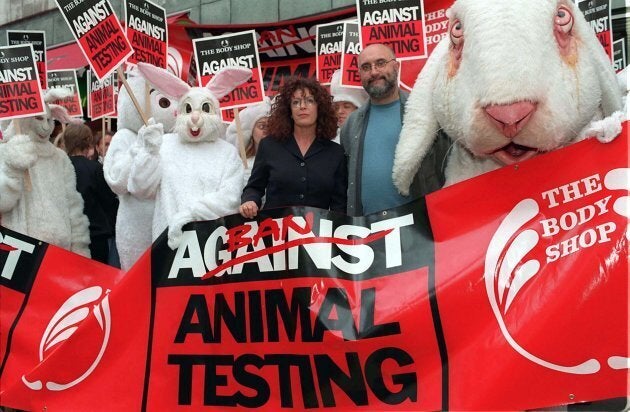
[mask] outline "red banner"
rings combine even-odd
[[[48,82],[51,89],[56,88],[66,88],[71,90],[75,93],[72,96],[53,102],[66,108],[70,116],[83,117],[83,111],[77,79],[76,72],[75,70],[52,70],[48,72]]]
[[[262,408],[273,410],[338,408],[347,410],[518,410],[628,396],[628,204],[630,200],[627,123],[621,136],[608,145],[589,140],[450,187],[395,209],[357,218],[311,208],[292,208],[263,211],[255,221],[246,221],[238,215],[185,225],[180,248],[168,249],[164,233],[127,275],[0,227],[1,344],[0,395],[5,406],[34,410],[71,405],[78,410],[162,410]]]

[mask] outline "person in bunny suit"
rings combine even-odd
[[[603,141],[609,141],[620,133],[624,115],[621,92],[609,59],[580,10],[571,2],[540,0],[487,1],[457,0],[447,14],[449,18],[448,34],[436,47],[419,76],[411,92],[393,166],[393,180],[401,194],[408,193],[412,178],[432,143],[444,132],[455,142],[446,165],[446,186],[500,167],[524,161],[540,153],[556,149],[588,136],[594,136]]]
[[[45,94],[45,114],[11,121],[4,134],[5,143],[0,145],[0,206],[1,224],[10,229],[55,245],[90,258],[88,220],[83,211],[83,199],[76,189],[76,178],[73,166],[65,152],[55,147],[49,140],[54,127],[54,119],[67,123],[78,121],[69,117],[65,108],[50,102],[72,95],[72,91],[65,89],[50,89]],[[20,134],[15,133],[19,128]]]
[[[112,191],[118,195],[119,201],[116,223],[116,244],[120,258],[121,268],[128,271],[151,244],[152,240],[152,234],[151,230],[155,205],[155,200],[137,197],[130,193],[128,189],[129,177],[134,157],[142,147],[144,141],[143,136],[138,134],[143,125],[143,119],[136,109],[126,88],[121,88],[117,103],[118,115],[118,129],[113,138],[104,160],[103,167],[105,179]],[[153,89],[150,94],[150,101],[147,105],[145,88],[147,83],[137,70],[130,70],[127,81],[141,108],[150,107],[152,116],[148,123],[155,124],[161,124],[164,131],[170,132],[174,126],[177,113],[176,100],[170,98]]]
[[[164,94],[178,99],[178,114],[173,134],[163,135],[161,124],[152,124],[142,127],[138,133],[142,138],[142,144],[134,159],[129,179],[129,189],[132,194],[144,198],[155,198],[156,206],[153,221],[153,239],[157,238],[168,225],[168,244],[173,249],[178,248],[182,234],[182,226],[190,221],[215,219],[237,211],[243,183],[243,166],[235,147],[223,139],[225,131],[221,120],[218,100],[251,77],[251,69],[227,68],[219,71],[205,87],[192,87],[166,71],[141,62],[137,67],[148,82]]]
[[[342,73],[340,69],[338,69],[333,74],[331,78],[330,93],[333,98],[333,102],[337,116],[337,135],[333,141],[340,144],[340,132],[341,128],[349,116],[349,115],[367,102],[369,97],[366,91],[360,87],[352,87],[341,85],[341,79]]]
[[[271,100],[266,96],[263,101],[257,104],[250,106],[239,112],[239,117],[241,124],[241,130],[243,137],[243,143],[245,147],[245,151],[247,166],[244,172],[244,184],[246,184],[250,176],[260,141],[267,136],[267,120],[271,111]],[[232,121],[226,131],[226,140],[239,148],[237,130],[236,121]]]

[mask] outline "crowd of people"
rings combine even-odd
[[[191,181],[189,174],[196,174],[197,166],[190,163],[186,179],[177,179],[183,168],[174,167],[170,151],[221,150],[221,159],[236,157],[240,148],[242,177],[229,183],[240,193],[240,204],[226,205],[223,211],[239,212],[244,218],[255,218],[260,210],[288,206],[311,206],[356,216],[369,214],[401,205],[438,189],[444,184],[443,166],[449,142],[445,139],[438,140],[425,159],[413,183],[410,196],[401,196],[392,182],[392,166],[404,115],[407,93],[399,89],[398,82],[400,64],[391,48],[374,43],[364,49],[357,58],[362,88],[343,86],[339,70],[332,76],[330,90],[311,78],[292,77],[287,79],[274,97],[240,111],[238,121],[217,130],[230,149],[208,137],[204,143],[195,145],[195,136],[186,134],[177,113],[185,113],[201,125],[203,116],[219,116],[218,107],[212,99],[196,108],[152,91],[151,102],[143,103],[155,108],[150,124],[142,125],[141,118],[131,108],[119,108],[118,132],[100,131],[94,135],[86,124],[68,124],[49,144],[66,153],[74,169],[76,189],[83,199],[83,211],[89,222],[89,252],[92,259],[127,269],[175,216],[164,216],[164,206]],[[184,218],[183,224],[205,215],[183,210],[176,201],[167,213]],[[225,185],[226,177],[213,171],[217,176],[209,195],[219,196],[218,187]],[[198,203],[197,208],[209,207],[208,194],[186,201]],[[10,162],[0,146],[0,166],[6,175]],[[138,90],[144,90],[144,79],[135,73],[129,83],[139,82]],[[0,197],[0,213],[4,216],[12,212]],[[140,241],[137,232],[151,232],[151,225],[154,232]],[[121,229],[116,216],[131,228]],[[122,104],[126,104],[125,92],[121,92]],[[132,241],[124,232],[134,232]],[[53,237],[41,239],[56,244]],[[3,219],[2,224],[11,228],[10,222]],[[22,189],[28,198],[30,189]],[[163,206],[155,208],[156,199]],[[165,184],[176,184],[167,190]],[[201,187],[208,184],[198,179]]]

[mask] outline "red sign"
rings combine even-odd
[[[25,117],[45,113],[42,91],[35,62],[32,44],[14,46],[0,47],[0,118],[5,119]]]
[[[343,51],[344,22],[334,22],[316,26],[317,35],[316,48],[316,63],[317,65],[316,78],[322,85],[330,85],[332,75],[341,65],[341,55]]]
[[[74,93],[72,96],[53,102],[66,108],[70,116],[83,117],[83,110],[77,81],[76,70],[52,70],[48,72],[48,82],[50,89],[57,88],[64,88],[72,90]]]
[[[135,64],[139,62],[145,62],[161,68],[167,68],[168,48],[168,29],[165,9],[147,0],[125,0],[126,30],[127,37],[133,46],[134,54],[129,58],[128,63]]]
[[[344,31],[342,43],[343,45],[343,51],[341,55],[341,67],[342,71],[341,82],[342,86],[357,87],[362,87],[358,67],[358,54],[360,53],[361,49],[359,37],[359,27],[357,23],[344,22]]]
[[[426,48],[426,38],[423,0],[389,0],[385,2],[378,2],[371,0],[357,0],[357,11],[360,27],[360,34],[361,44],[363,48],[372,43],[383,43],[389,45],[394,51],[399,60],[405,60],[428,56]]]
[[[611,9],[610,0],[578,0],[576,3],[578,7],[591,27],[611,61],[613,61],[613,40],[611,22],[612,20],[610,15]]]
[[[121,24],[114,13],[110,4],[107,0],[55,0],[73,34],[97,78],[102,80],[110,74],[134,52],[123,31]]]
[[[7,38],[7,45],[11,46],[13,45],[32,44],[38,72],[42,89],[47,89],[47,73],[46,44],[45,31],[34,31],[12,30],[6,30]]]
[[[199,84],[204,86],[222,69],[228,67],[240,67],[252,69],[252,76],[248,81],[237,87],[231,92],[220,100],[220,107],[224,109],[252,104],[263,101],[264,95],[257,44],[254,30],[213,37],[193,40],[193,44],[195,52],[195,58],[197,65],[197,75]]]
[[[115,94],[113,73],[102,81],[100,81],[91,75],[91,70],[88,75],[88,116],[92,120],[96,120],[115,113],[116,111],[114,95]]]

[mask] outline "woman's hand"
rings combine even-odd
[[[258,209],[258,205],[253,201],[247,201],[245,202],[239,206],[239,211],[242,216],[246,218],[253,218],[257,215]]]

